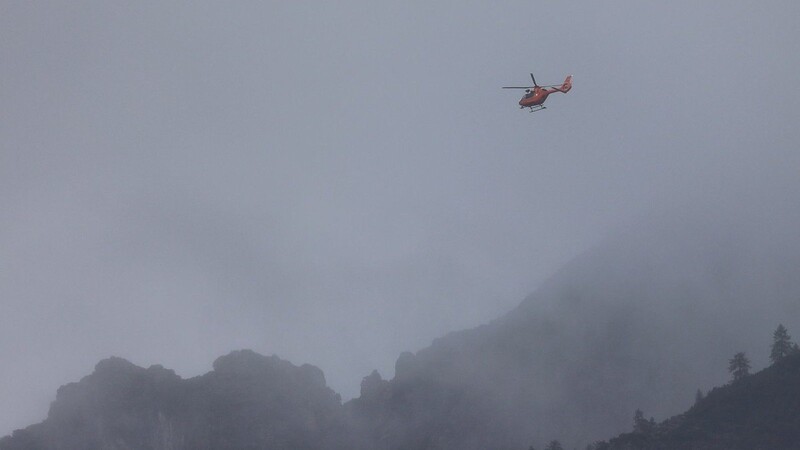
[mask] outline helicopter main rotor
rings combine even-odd
[[[557,87],[561,85],[552,85],[540,86],[537,84],[534,76],[533,73],[530,73],[531,78],[533,83],[533,86],[529,86],[521,87],[517,86],[505,87],[501,87],[504,89],[531,89],[537,87],[542,88],[546,88]]]

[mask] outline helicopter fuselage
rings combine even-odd
[[[550,90],[542,88],[536,87],[530,93],[526,93],[519,102],[520,107],[529,107],[542,105],[551,92],[555,92],[557,89]]]

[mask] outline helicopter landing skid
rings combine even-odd
[[[535,107],[531,106],[529,110],[530,113],[537,112],[546,109],[546,107],[542,105],[537,106],[539,107]]]

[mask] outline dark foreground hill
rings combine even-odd
[[[261,449],[304,450],[350,449],[358,447],[351,440],[354,435],[343,416],[340,397],[326,386],[322,371],[310,365],[295,366],[276,357],[265,357],[250,351],[238,351],[216,359],[213,371],[199,377],[183,380],[172,371],[156,366],[144,369],[119,358],[109,358],[98,363],[94,372],[80,381],[61,387],[46,420],[0,440],[0,450],[29,450],[42,449],[85,450]]]
[[[598,443],[594,448],[601,450],[793,450],[800,449],[800,353],[788,357],[754,375],[713,390],[686,412],[651,427],[643,426],[637,431],[621,435],[607,442]]]

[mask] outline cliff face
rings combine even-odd
[[[0,442],[0,449],[93,449],[114,450],[141,449],[164,450],[191,449],[343,449],[356,447],[342,409],[340,397],[327,387],[322,371],[310,365],[295,366],[276,357],[265,357],[250,351],[237,351],[216,360],[213,371],[196,378],[184,380],[171,371],[158,366],[143,369],[119,358],[111,358],[100,362],[93,373],[80,381],[60,388],[46,420],[40,424],[16,432]]]

